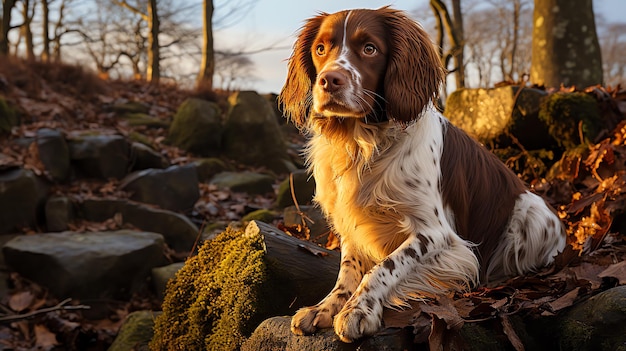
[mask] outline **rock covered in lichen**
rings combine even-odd
[[[603,124],[597,104],[595,99],[589,95],[581,92],[565,93],[567,92],[557,92],[549,96],[542,102],[539,112],[539,118],[548,126],[548,130],[550,134],[557,142],[562,147],[569,149],[593,140],[597,135]]]
[[[206,242],[199,250],[198,255],[188,259],[183,268],[179,270],[175,278],[168,285],[163,304],[163,314],[157,318],[155,325],[155,334],[150,345],[151,350],[237,350],[246,336],[250,335],[262,317],[268,299],[262,298],[261,286],[265,280],[266,268],[263,258],[264,254],[261,236],[244,236],[242,232],[229,228],[214,239]]]

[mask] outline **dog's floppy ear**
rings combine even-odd
[[[288,62],[288,71],[286,81],[279,96],[279,102],[284,115],[294,123],[299,128],[303,127],[310,111],[312,100],[312,85],[316,77],[316,73],[311,54],[311,47],[319,30],[321,23],[327,15],[326,13],[320,13],[319,15],[308,20],[300,30],[296,41],[293,47],[293,53]]]
[[[427,33],[416,22],[409,18],[401,11],[384,7],[377,10],[385,19],[390,41],[390,51],[384,85],[384,94],[387,102],[386,106],[388,118],[402,122],[409,122],[419,117],[426,106],[437,96],[445,75],[441,60],[435,47],[431,42]]]

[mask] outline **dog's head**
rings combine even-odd
[[[324,13],[308,20],[301,29],[294,45],[294,51],[289,61],[287,79],[279,97],[284,113],[299,127],[304,127],[309,116],[328,118],[342,117],[347,118],[364,118],[368,121],[393,120],[406,123],[419,117],[424,108],[437,93],[445,74],[439,56],[425,31],[404,13],[387,7],[375,10],[357,9],[328,14]]]

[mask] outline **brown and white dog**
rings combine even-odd
[[[437,53],[425,31],[401,11],[384,7],[376,10],[359,9],[329,14],[323,13],[307,21],[299,33],[288,67],[288,76],[280,97],[286,116],[311,135],[306,151],[309,167],[317,183],[315,199],[341,240],[341,266],[335,288],[317,305],[300,309],[292,319],[292,331],[297,334],[309,334],[317,329],[331,326],[343,341],[350,342],[365,335],[374,334],[380,328],[383,306],[402,307],[409,299],[433,296],[451,291],[466,290],[483,281],[524,274],[549,264],[566,243],[564,228],[556,215],[540,197],[526,190],[522,182],[491,153],[449,122],[432,105],[445,75]]]

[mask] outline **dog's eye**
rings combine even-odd
[[[369,43],[365,45],[363,49],[363,53],[368,56],[371,56],[377,53],[377,49],[373,44]]]
[[[325,48],[323,44],[319,44],[316,48],[316,53],[317,55],[322,56],[325,54]]]

